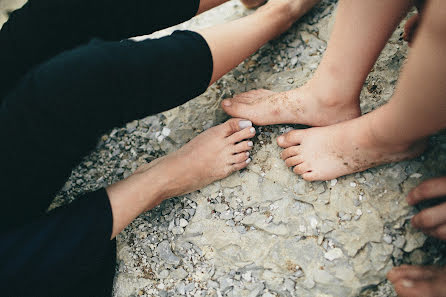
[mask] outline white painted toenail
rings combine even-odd
[[[414,283],[412,281],[405,279],[401,281],[403,282],[402,283],[403,287],[410,288],[414,287]]]
[[[253,142],[251,141],[249,141],[248,144],[249,147],[253,147]]]
[[[251,133],[255,133],[256,132],[255,128],[251,128],[250,131]]]
[[[284,142],[284,138],[285,137],[282,136],[278,137],[278,142]]]
[[[241,120],[243,121],[239,121],[239,125],[240,129],[244,129],[250,127],[252,127],[252,122],[247,120]]]
[[[251,160],[249,157],[246,161],[247,165],[248,164],[252,161]]]
[[[248,152],[246,152],[246,155],[249,156],[251,154]]]
[[[223,103],[224,106],[228,107],[232,105],[231,101],[229,100],[224,100]]]

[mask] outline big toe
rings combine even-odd
[[[287,148],[293,146],[300,145],[303,139],[304,135],[304,131],[302,130],[293,130],[291,131],[286,133],[278,137],[277,140],[278,145],[283,148]]]
[[[239,118],[233,118],[218,126],[219,129],[222,134],[226,137],[228,137],[238,132],[246,130],[248,128],[251,128],[253,125],[251,121],[245,119]]]

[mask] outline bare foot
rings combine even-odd
[[[241,0],[242,3],[246,8],[251,9],[255,8],[260,6],[266,2],[266,0]]]
[[[368,114],[359,118],[337,124],[331,126],[314,128],[303,130],[293,130],[281,136],[277,139],[279,146],[286,149],[281,154],[282,159],[285,161],[288,167],[294,167],[293,171],[309,181],[322,180],[328,180],[356,172],[359,172],[378,165],[409,159],[421,154],[425,147],[425,143],[398,145],[390,144],[377,140],[375,135],[370,132]]]
[[[422,231],[431,236],[444,240],[446,240],[446,203],[444,200],[443,202],[437,205],[423,210],[412,218],[411,223],[413,227],[421,229]],[[427,180],[419,185],[409,193],[407,200],[410,205],[415,205],[423,201],[434,200],[446,197],[446,177]],[[441,202],[441,200],[437,201]]]
[[[247,167],[251,160],[249,156],[249,152],[253,145],[252,141],[247,141],[247,139],[252,138],[256,133],[250,121],[239,119],[232,119],[222,124],[207,130],[196,137],[177,151],[143,166],[138,169],[137,173],[143,173],[150,169],[156,170],[163,173],[163,178],[169,180],[169,186],[164,194],[166,198],[172,197],[192,192],[201,188],[215,181],[223,178],[238,170]]]
[[[337,123],[358,117],[361,113],[359,105],[358,99],[349,100],[345,100],[341,97],[336,97],[335,92],[329,92],[331,97],[323,96],[315,93],[319,92],[320,88],[310,83],[300,88],[285,92],[278,93],[266,90],[255,90],[240,94],[231,99],[227,99],[222,102],[222,108],[231,116],[247,118],[257,125],[267,125],[288,123],[291,124],[302,124],[312,126],[325,126]]]
[[[437,267],[426,267],[402,265],[402,266],[393,269],[388,273],[387,278],[392,282],[399,297],[446,297],[446,269]]]

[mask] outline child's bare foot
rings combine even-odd
[[[252,149],[253,143],[247,140],[255,135],[255,129],[250,121],[239,119],[232,119],[224,123],[209,129],[197,136],[179,150],[160,159],[153,165],[148,164],[142,167],[138,172],[139,173],[152,169],[163,173],[161,178],[168,180],[169,186],[164,194],[166,198],[180,195],[195,191],[215,181],[223,178],[238,170],[245,168],[250,162],[249,151]]]
[[[246,8],[251,9],[255,8],[260,6],[266,2],[266,0],[241,0],[242,3]]]
[[[392,282],[399,297],[442,297],[446,296],[446,269],[437,267],[426,267],[402,265],[402,266],[393,269],[388,273],[387,278]]]
[[[429,235],[446,241],[446,202],[444,202],[432,207],[425,209],[413,217],[411,222],[413,227],[418,228],[422,230]],[[428,180],[422,183],[410,192],[407,198],[408,203],[411,205],[415,205],[423,201],[437,199],[446,197],[446,177],[442,177]]]
[[[302,130],[293,130],[279,137],[277,141],[280,147],[285,148],[281,155],[288,167],[294,167],[294,173],[301,175],[306,180],[310,181],[321,180],[330,180],[338,177],[367,169],[381,164],[399,161],[417,156],[424,150],[425,146],[424,142],[420,144],[390,144],[379,141],[369,128],[371,122],[368,114],[359,118],[326,127],[321,127]]]
[[[358,100],[346,100],[340,96],[334,95],[337,92],[327,92],[332,97],[316,94],[320,89],[310,83],[302,87],[297,89],[279,93],[266,90],[254,90],[237,95],[231,99],[227,99],[222,102],[222,108],[231,116],[243,117],[249,119],[256,125],[265,125],[289,123],[290,124],[302,124],[312,126],[327,126],[358,117],[361,113]]]

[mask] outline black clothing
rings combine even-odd
[[[198,11],[199,0],[181,0],[167,1],[133,0],[120,1],[112,0],[30,0],[24,7],[13,13],[0,32],[0,134],[2,139],[0,147],[0,164],[2,171],[0,181],[2,213],[0,217],[0,293],[6,296],[110,296],[115,262],[115,240],[111,241],[112,215],[108,198],[104,189],[85,195],[67,206],[45,213],[54,196],[69,176],[73,167],[94,147],[99,136],[111,128],[132,120],[167,110],[195,97],[206,90],[211,78],[213,64],[210,50],[206,42],[199,34],[189,31],[176,31],[170,36],[138,42],[120,39],[152,32],[191,18]]]

